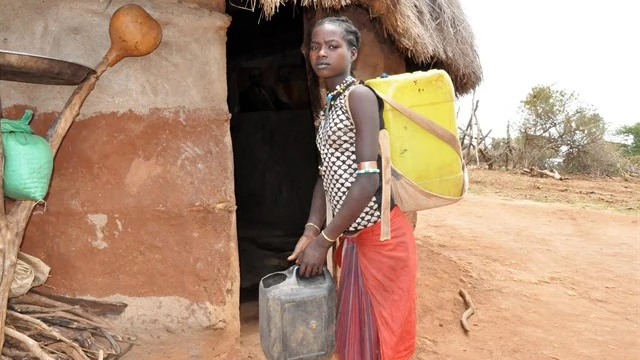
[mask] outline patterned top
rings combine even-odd
[[[357,166],[356,153],[356,129],[348,108],[348,94],[356,84],[354,83],[336,98],[328,113],[327,120],[323,111],[320,115],[320,121],[316,141],[320,154],[321,162],[320,169],[323,176],[323,186],[334,215],[339,211],[351,186],[355,182]],[[346,231],[353,231],[361,230],[377,223],[381,216],[379,190],[378,193],[372,198],[361,214]]]

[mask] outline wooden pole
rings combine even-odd
[[[471,112],[468,125],[469,137],[469,143],[467,149],[466,160],[467,158],[468,160],[471,155],[471,148],[473,145],[474,128],[473,125],[473,108],[475,101],[475,90],[473,93],[472,100],[471,104],[472,104]]]
[[[464,130],[460,129],[463,133],[461,141],[460,139],[461,145],[461,149],[463,150],[463,154],[467,148],[468,150],[469,144],[466,143],[467,135],[469,135],[470,137],[469,143],[471,143],[471,134],[469,132],[471,125],[470,121],[469,121],[466,126]],[[466,163],[467,163],[468,155],[464,155],[463,158],[465,162]],[[474,91],[474,95],[475,97],[475,93]]]
[[[0,349],[4,344],[6,311],[11,284],[13,280],[17,257],[27,224],[30,218],[32,211],[36,204],[34,201],[18,201],[8,214],[0,214],[0,251],[2,255],[2,277],[0,283]],[[96,73],[90,76],[78,86],[66,104],[63,110],[52,124],[47,134],[47,138],[54,158],[63,139],[69,130],[87,96],[93,90],[98,79],[108,66],[108,61],[104,58],[97,68]],[[3,168],[0,168],[0,175],[3,175]]]
[[[510,121],[508,121],[506,132],[507,132],[507,140],[506,149],[505,166],[505,170],[509,171],[509,167],[510,157],[512,153],[511,143],[510,126]]]
[[[4,176],[0,176],[0,222],[5,215],[4,185],[3,182]],[[0,175],[3,175],[4,163],[4,155],[2,137],[2,132],[0,127]],[[0,118],[2,118],[3,114],[1,98],[1,93],[0,95]]]
[[[472,111],[472,116],[475,121],[476,128],[475,138],[476,136],[476,147],[475,149],[477,166],[480,166],[478,153],[479,151],[482,134],[479,124],[477,116],[477,112],[479,105],[479,100],[476,100],[475,104]]]

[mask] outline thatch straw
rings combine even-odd
[[[466,94],[478,86],[482,79],[482,70],[475,47],[474,35],[458,0],[283,0],[261,0],[262,11],[267,19],[275,14],[279,6],[289,2],[300,2],[302,6],[334,10],[350,5],[357,5],[368,9],[371,17],[377,19],[382,25],[385,31],[394,41],[398,49],[424,68],[430,68],[434,64],[448,72],[452,79],[458,94]]]

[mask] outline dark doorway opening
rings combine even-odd
[[[231,135],[233,144],[238,241],[241,277],[241,303],[257,300],[259,280],[272,272],[283,270],[293,265],[285,259],[292,252],[305,224],[317,175],[317,161],[312,114],[310,108],[305,60],[300,48],[303,42],[303,9],[299,6],[289,5],[280,7],[278,13],[268,21],[260,17],[260,9],[249,11],[228,5],[226,10],[233,19],[227,34],[228,103],[231,114]]]

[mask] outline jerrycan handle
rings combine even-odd
[[[291,274],[289,279],[288,282],[292,282],[294,284],[300,284],[299,265],[294,265],[286,272],[290,272]],[[319,276],[324,276],[326,280],[327,278],[331,279],[331,275],[326,265],[324,265],[323,268],[323,274],[308,278],[309,279],[311,279],[315,278]],[[306,281],[303,279],[308,279],[306,278],[302,278],[302,281]]]

